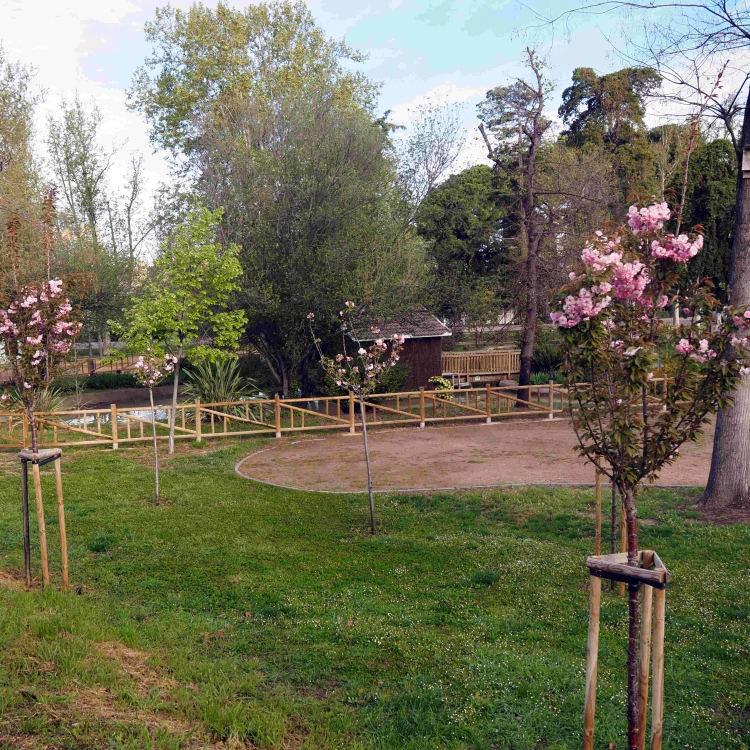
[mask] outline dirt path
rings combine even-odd
[[[372,430],[370,436],[376,490],[432,489],[511,484],[542,484],[546,483],[589,484],[595,480],[591,466],[574,454],[575,437],[567,420],[558,419],[551,421],[523,421],[439,427]],[[300,489],[324,491],[360,491],[367,485],[361,435],[336,434],[318,438],[286,439],[241,461],[237,467],[238,473],[252,479]],[[714,428],[708,427],[698,444],[685,445],[677,462],[663,470],[658,485],[704,486],[708,475]]]

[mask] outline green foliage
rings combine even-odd
[[[651,68],[633,67],[598,76],[592,68],[575,68],[572,77],[572,85],[563,92],[561,106],[557,112],[568,129],[563,134],[573,146],[579,146],[589,143],[618,145],[631,143],[644,127],[645,101],[661,87],[661,77],[657,71]]]
[[[434,390],[443,391],[453,391],[453,386],[451,381],[441,376],[431,376],[428,380]]]
[[[715,285],[723,298],[728,281],[734,228],[734,211],[736,187],[737,160],[733,146],[728,140],[719,139],[699,145],[691,157],[683,222],[686,228],[696,225],[702,226],[704,235],[704,249],[687,265],[686,281],[708,277]]]
[[[646,100],[661,87],[661,76],[652,68],[632,67],[599,76],[592,68],[576,68],[573,73],[572,85],[564,91],[558,113],[568,129],[561,134],[567,143],[576,148],[604,146],[613,157],[623,204],[635,195],[648,195],[656,190],[655,182],[654,153],[648,140],[644,125]]]
[[[249,482],[236,476],[232,466],[251,451],[269,447],[268,439],[229,445],[203,442],[198,450],[180,442],[180,454],[161,471],[164,494],[174,501],[158,508],[143,500],[148,446],[109,451],[99,448],[64,451],[64,474],[71,580],[84,595],[0,586],[0,649],[2,729],[12,746],[51,747],[167,750],[240,741],[266,750],[297,744],[312,750],[424,750],[501,747],[528,750],[580,747],[588,602],[586,558],[594,546],[594,490],[530,487],[451,493],[392,494],[382,497],[382,535],[364,534],[362,499],[351,495],[298,492]],[[675,577],[669,591],[665,734],[672,746],[746,750],[747,716],[740,708],[750,693],[750,660],[742,657],[747,647],[747,604],[750,600],[750,526],[741,523],[717,525],[696,519],[697,490],[644,489],[640,507],[644,546],[658,550]],[[597,743],[625,746],[623,653],[627,639],[627,602],[604,587],[598,673]],[[12,575],[23,571],[17,460],[14,470],[0,475],[0,569]],[[59,576],[59,528],[48,525],[51,570]],[[471,582],[474,575],[487,570],[501,574],[490,586]],[[54,477],[42,471],[45,497],[54,497]]]
[[[128,372],[118,373],[111,373],[103,372],[93,374],[84,380],[82,384],[85,390],[110,390],[134,388],[140,387],[133,374]]]
[[[53,381],[51,385],[43,389],[37,398],[35,409],[36,412],[49,412],[61,410],[64,406],[65,392],[60,389],[56,388]],[[5,402],[0,406],[0,410],[5,410],[20,412],[25,412],[25,406],[20,394],[14,389],[9,391],[9,402]]]
[[[547,327],[539,327],[535,340],[532,358],[532,373],[542,371],[546,372],[558,370],[562,366],[564,359],[564,354],[562,348],[562,339],[559,333],[556,329]]]
[[[203,403],[216,403],[242,400],[258,390],[256,384],[242,377],[237,359],[230,358],[223,361],[215,362],[199,362],[190,370],[185,373],[185,384],[182,391],[184,397],[194,400],[199,398]]]
[[[533,385],[547,385],[551,380],[556,384],[563,384],[565,379],[563,372],[559,370],[550,371],[540,370],[539,371],[533,372],[530,377],[530,383]]]
[[[295,92],[322,87],[331,89],[340,105],[371,108],[378,90],[360,74],[347,70],[349,61],[360,62],[364,58],[343,43],[326,38],[305,3],[275,0],[239,10],[221,2],[214,9],[196,1],[186,12],[168,5],[156,9],[155,21],[144,24],[146,39],[152,48],[152,54],[136,72],[129,95],[131,106],[146,116],[152,127],[151,141],[176,155],[190,152],[200,139],[200,118],[232,97],[256,101],[261,108],[270,107],[280,91]]]
[[[126,312],[127,328],[122,337],[134,351],[144,351],[154,343],[181,360],[188,351],[192,360],[206,359],[214,361],[223,358],[225,349],[236,349],[246,319],[243,312],[226,310],[230,295],[238,289],[242,271],[237,258],[239,247],[231,245],[225,249],[214,241],[216,227],[221,218],[222,211],[213,212],[199,206],[190,215],[186,224],[178,227],[173,238],[165,243],[155,265],[155,277],[145,285],[144,292]],[[208,337],[211,343],[204,343]]]

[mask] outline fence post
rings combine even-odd
[[[425,428],[425,398],[424,387],[420,387],[420,428]]]
[[[118,449],[118,433],[117,410],[117,405],[113,403],[110,408],[111,427],[112,441],[112,449]]]
[[[349,430],[350,434],[355,434],[355,413],[354,415],[355,405],[354,394],[350,390],[349,395]]]
[[[491,387],[488,382],[486,385],[486,423],[491,425]],[[467,405],[468,403],[468,394],[467,396]]]
[[[275,428],[276,432],[275,437],[277,438],[281,438],[281,413],[280,398],[277,392],[274,398],[275,418]]]
[[[196,442],[201,442],[202,438],[202,419],[200,411],[201,405],[200,398],[196,398],[195,403],[195,426]]]
[[[548,419],[554,419],[554,387],[555,385],[554,380],[549,380],[549,410]]]

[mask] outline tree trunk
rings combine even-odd
[[[375,510],[373,492],[373,487],[371,467],[369,454],[369,450],[364,400],[360,397],[359,401],[360,405],[361,419],[363,435],[363,440],[366,464],[368,496],[370,512],[371,526],[371,533],[375,535],[377,530],[376,523]]]
[[[539,238],[530,236],[527,250],[526,271],[526,309],[524,319],[524,326],[520,357],[519,388],[517,394],[517,399],[525,401],[530,401],[530,392],[528,388],[530,381],[535,337],[538,320],[538,258]],[[524,405],[519,403],[516,407],[520,408]]]
[[[35,415],[34,410],[31,406],[27,406],[27,412],[31,441],[32,453],[38,453],[38,427]]]
[[[712,508],[723,508],[748,502],[750,481],[750,377],[742,376],[738,390],[733,395],[733,404],[720,412],[717,419],[710,474],[703,500],[704,504]],[[743,175],[742,164],[743,153],[738,154],[738,171],[733,242],[728,294],[730,302],[733,306],[750,304],[750,185]],[[744,118],[742,134],[743,149],[750,149],[750,96],[749,92]]]
[[[181,361],[181,356],[178,356],[174,369],[174,374],[172,400],[169,421],[169,430],[168,451],[170,455],[174,453],[174,441],[176,418],[176,413],[178,394],[179,376]]]
[[[159,505],[160,500],[159,485],[159,470],[158,457],[157,440],[156,419],[154,402],[153,397],[153,389],[149,388],[150,403],[151,407],[152,425],[153,446],[155,465],[155,505]]]
[[[628,750],[639,750],[640,721],[638,700],[639,688],[639,637],[640,615],[639,584],[628,584],[628,609],[629,613],[627,667],[628,678],[627,685]],[[627,489],[623,497],[625,504],[627,524],[628,558],[628,565],[638,567],[638,559],[637,512],[636,512],[633,489]]]

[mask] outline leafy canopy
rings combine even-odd
[[[282,92],[323,85],[332,86],[337,102],[371,108],[377,89],[360,74],[346,69],[347,61],[360,62],[363,58],[344,43],[326,38],[303,1],[276,0],[237,10],[220,1],[215,9],[196,2],[186,11],[167,6],[157,9],[155,21],[144,24],[146,36],[153,53],[136,72],[129,97],[132,108],[144,114],[152,125],[151,141],[176,155],[191,152],[200,133],[202,115],[226,97],[246,97],[268,107]]]
[[[155,265],[153,278],[146,284],[143,294],[126,313],[127,327],[124,337],[132,349],[143,351],[154,344],[181,359],[188,350],[192,358],[214,360],[222,359],[225,349],[236,349],[246,320],[244,312],[226,309],[232,293],[238,290],[242,271],[237,256],[240,249],[234,245],[224,248],[213,240],[222,212],[199,207],[191,212],[186,223],[178,227],[172,239],[164,244]]]

